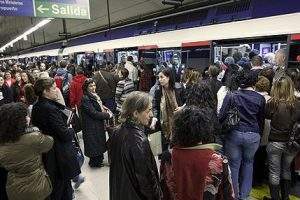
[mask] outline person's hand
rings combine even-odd
[[[185,105],[182,106],[178,107],[177,107],[174,112],[174,113],[180,111],[184,108]]]
[[[112,118],[114,115],[110,110],[108,110],[109,118]]]
[[[156,124],[158,120],[157,118],[153,117],[152,120],[150,127],[151,130],[155,130]]]
[[[103,104],[102,106],[105,111],[109,110],[110,109],[105,106]]]

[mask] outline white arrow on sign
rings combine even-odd
[[[43,14],[45,10],[46,11],[49,11],[51,9],[47,8],[44,8],[43,5],[41,5],[36,9]]]

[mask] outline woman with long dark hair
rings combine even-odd
[[[162,145],[163,151],[168,149],[169,142],[170,138],[172,134],[172,124],[174,113],[179,107],[179,106],[183,105],[183,88],[179,85],[175,85],[175,80],[172,74],[172,70],[169,68],[165,68],[159,72],[158,76],[159,84],[155,89],[153,101],[153,108],[154,116],[158,121],[158,128],[161,129],[163,134],[162,139]]]
[[[34,80],[30,73],[27,71],[22,71],[21,74],[21,78],[20,89],[19,100],[17,100],[24,103],[26,102],[25,97],[25,91],[24,89],[26,84],[34,84]]]

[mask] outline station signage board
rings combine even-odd
[[[59,18],[64,18],[85,19],[90,19],[90,9],[89,0],[0,0],[0,16],[27,16],[36,17]]]

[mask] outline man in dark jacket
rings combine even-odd
[[[80,174],[80,168],[76,157],[77,153],[73,143],[74,134],[74,130],[67,125],[68,117],[62,112],[65,107],[55,101],[58,97],[54,80],[50,78],[48,79],[39,79],[35,84],[34,89],[36,94],[39,98],[38,102],[33,106],[32,115],[32,124],[40,129],[42,133],[52,136],[54,140],[53,148],[47,153],[43,155],[43,162],[46,170],[51,180],[53,187],[53,191],[51,195],[51,199],[56,200],[71,200],[73,192],[70,180]]]
[[[96,72],[93,78],[96,84],[96,92],[100,97],[103,102],[104,105],[108,108],[114,113],[116,108],[116,104],[114,99],[116,90],[117,83],[121,80],[120,79],[117,75],[114,75],[110,72],[105,69],[101,69],[97,72]]]

